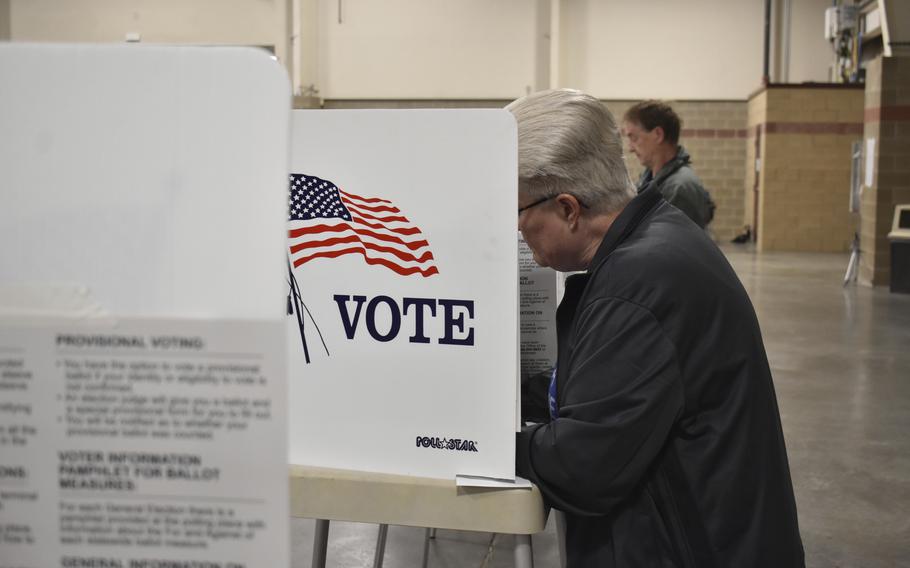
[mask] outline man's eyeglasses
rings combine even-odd
[[[520,216],[522,212],[529,209],[555,198],[560,194],[559,194],[541,198],[523,207],[518,208],[518,215]],[[584,204],[581,200],[576,197],[576,199],[581,207],[586,209],[589,207]]]
[[[555,198],[557,195],[551,195],[551,196],[538,199],[530,204],[523,207],[518,208],[518,215],[520,216],[522,212],[529,209]]]

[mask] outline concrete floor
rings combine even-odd
[[[910,295],[889,294],[887,288],[841,287],[848,256],[792,253],[756,254],[745,248],[726,248],[727,254],[749,293],[757,311],[773,372],[787,443],[808,567],[815,568],[879,568],[910,567]],[[431,568],[463,568],[512,566],[511,537],[497,536],[489,558],[491,534],[440,530],[429,551]],[[376,526],[351,523],[331,523],[327,565],[334,568],[365,567],[372,564],[377,532]],[[420,566],[424,532],[420,528],[390,527],[384,565],[389,568]],[[314,520],[296,519],[292,521],[292,566],[310,566]],[[534,554],[537,567],[559,566],[552,516],[546,532],[534,536]]]

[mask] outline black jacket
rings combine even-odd
[[[517,472],[537,484],[549,504],[566,513],[569,567],[786,568],[805,566],[785,446],[771,376],[755,313],[747,295],[729,263],[707,235],[650,189],[637,196],[622,212],[607,233],[587,273],[570,277],[558,311],[557,420],[526,428],[517,436]]]

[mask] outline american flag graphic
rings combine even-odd
[[[317,258],[335,258],[348,254],[360,254],[368,264],[383,266],[403,276],[417,274],[428,277],[439,272],[434,263],[433,255],[419,228],[415,226],[388,200],[372,197],[363,197],[343,191],[330,181],[304,174],[290,174],[289,227],[289,248],[294,268]]]

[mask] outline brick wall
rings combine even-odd
[[[772,86],[751,98],[748,120],[751,144],[746,153],[749,167],[755,163],[754,136],[761,136],[760,146],[759,205],[757,240],[759,250],[774,250],[820,252],[848,251],[854,235],[856,219],[849,211],[852,144],[862,137],[863,92],[861,88],[828,86],[822,87]],[[743,179],[744,201],[750,197],[752,183]],[[755,125],[760,125],[761,133],[756,132]]]
[[[867,67],[864,107],[864,140],[876,139],[873,178],[873,185],[864,188],[861,205],[861,250],[860,281],[877,285],[887,285],[890,280],[890,250],[887,235],[891,228],[895,205],[910,203],[910,57],[876,58]]]

